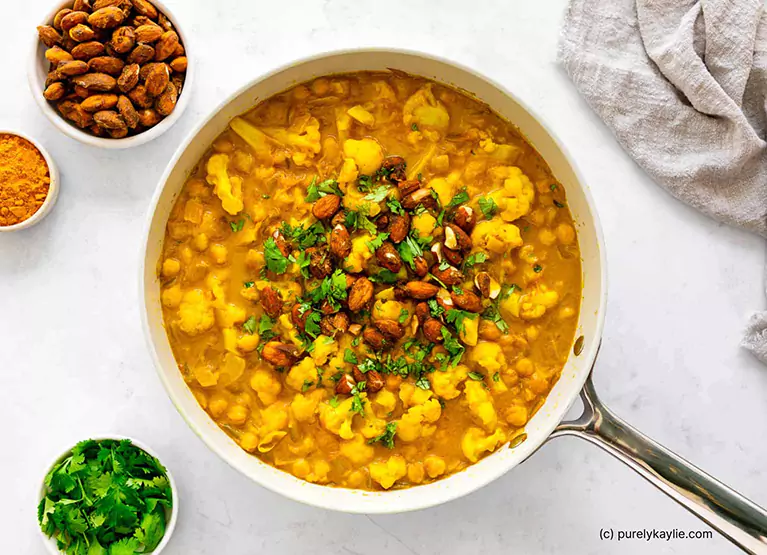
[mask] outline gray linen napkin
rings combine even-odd
[[[653,179],[678,198],[717,220],[767,236],[767,113],[765,104],[767,91],[767,20],[763,0],[570,0],[557,55],[578,90],[613,132],[622,146]],[[767,363],[767,312],[753,316],[742,344],[763,361]]]

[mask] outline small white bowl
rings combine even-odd
[[[0,135],[14,135],[26,140],[36,147],[43,157],[48,167],[50,180],[49,189],[48,194],[41,207],[30,217],[25,220],[9,226],[0,226],[0,233],[5,232],[17,231],[34,226],[42,220],[51,210],[55,204],[58,197],[60,180],[57,167],[47,150],[43,148],[41,144],[25,134],[14,130],[6,130],[0,129]]]
[[[32,94],[40,108],[50,121],[62,132],[68,136],[88,145],[110,149],[126,149],[144,144],[160,136],[178,121],[188,104],[194,76],[194,57],[189,48],[190,42],[177,20],[167,7],[160,0],[151,0],[153,5],[171,21],[185,49],[188,62],[183,88],[173,112],[147,131],[120,139],[97,137],[78,128],[63,117],[43,96],[49,65],[44,55],[46,48],[39,39],[37,33],[32,29],[34,39],[28,64],[28,80]],[[66,0],[57,4],[40,25],[51,25],[54,17],[61,9],[71,7],[73,0]]]
[[[172,493],[172,507],[170,511],[166,510],[166,529],[162,539],[153,552],[146,553],[148,555],[160,555],[169,542],[174,531],[178,515],[179,496],[173,476],[168,467],[164,465]],[[130,440],[132,444],[157,459],[162,463],[162,459],[156,453],[143,443],[131,437],[109,434],[111,435],[100,435],[89,438],[96,441],[107,440]],[[42,483],[36,497],[38,503],[46,495],[45,477],[51,469],[65,458],[71,454],[74,444],[58,456],[48,467],[43,475]],[[48,552],[52,555],[62,555],[54,538],[45,535],[36,519],[36,527]]]

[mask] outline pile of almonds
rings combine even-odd
[[[61,115],[78,127],[98,136],[120,138],[140,133],[155,125],[174,110],[183,86],[187,64],[184,48],[169,19],[147,0],[74,0],[72,7],[61,9],[55,16],[52,24],[37,27],[40,40],[48,47],[44,55],[51,65],[45,84],[44,98],[55,103]]]

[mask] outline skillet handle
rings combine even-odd
[[[659,489],[717,530],[747,553],[756,554],[767,554],[767,512],[740,494],[643,434],[619,418],[603,405],[596,394],[590,375],[581,392],[585,412],[576,420],[562,423],[556,428],[551,437],[570,435],[582,438],[600,447],[633,469]]]

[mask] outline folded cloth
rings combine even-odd
[[[715,219],[767,236],[767,111],[767,20],[763,0],[570,0],[557,55],[578,90],[615,135],[622,146],[647,173],[674,196]],[[767,363],[767,313],[754,315],[742,344],[763,361]]]

